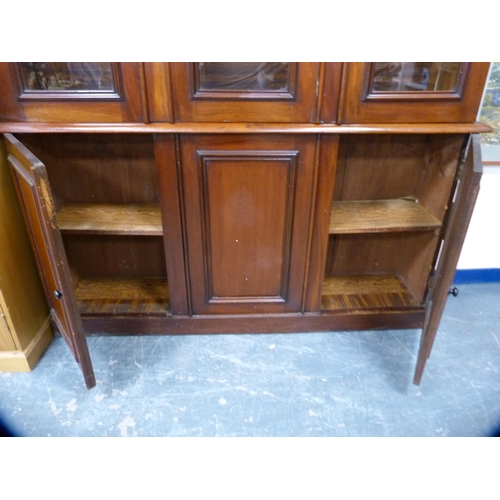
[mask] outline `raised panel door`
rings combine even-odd
[[[82,371],[87,389],[93,387],[96,383],[85,335],[74,292],[61,234],[57,224],[55,209],[45,166],[12,135],[6,134],[4,138],[10,167],[27,226],[45,289],[52,319],[65,340],[69,348]]]
[[[194,135],[181,138],[182,178],[187,236],[189,278],[193,314],[269,313],[300,312],[302,308],[307,257],[310,235],[309,228],[313,194],[315,137],[287,136],[250,137],[246,136],[200,136]]]

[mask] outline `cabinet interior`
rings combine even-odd
[[[341,136],[329,229],[329,236],[321,305],[323,312],[380,309],[418,308],[423,305],[428,282],[432,272],[439,248],[446,210],[453,192],[457,169],[464,145],[464,136],[458,135],[393,135]]]
[[[165,314],[168,306],[169,294],[165,258],[157,170],[154,153],[153,136],[149,134],[126,135],[68,134],[23,134],[18,137],[46,166],[58,220],[74,285],[79,308],[82,315],[129,314]]]
[[[375,134],[371,135],[342,135],[340,139],[329,225],[329,234],[321,302],[321,312],[328,313],[384,309],[418,309],[422,307],[440,244],[445,215],[454,188],[457,169],[465,143],[464,135],[440,135]],[[81,315],[134,314],[165,314],[168,308],[169,296],[159,190],[152,134],[46,134],[23,134],[18,137],[46,166]]]

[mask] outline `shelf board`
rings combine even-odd
[[[85,315],[108,315],[131,314],[137,315],[146,314],[166,314],[169,301],[169,291],[167,278],[126,279],[92,278],[80,280],[77,285],[75,291],[80,313]]]
[[[393,275],[373,275],[371,276],[344,276],[328,277],[324,279],[322,291],[321,306],[321,311],[358,310],[419,308],[421,305],[408,289],[401,279]]]
[[[410,231],[425,230],[432,230],[441,227],[441,222],[436,218],[424,207],[413,199],[398,199],[359,201],[335,201],[332,205],[329,234],[349,234]]]
[[[83,233],[129,235],[163,235],[160,209],[159,204],[137,204],[129,205],[107,204],[70,204],[62,207],[57,214],[59,228],[66,233]]]

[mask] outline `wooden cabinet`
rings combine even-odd
[[[174,63],[170,64],[172,86],[174,94],[173,107],[175,121],[186,122],[292,122],[296,123],[315,122],[317,118],[316,104],[320,73],[320,63]]]
[[[0,99],[0,120],[9,121],[44,122],[65,122],[69,123],[88,122],[144,122],[147,115],[144,111],[143,96],[141,89],[142,69],[140,63],[0,63],[0,85],[2,89],[2,99]]]
[[[149,123],[59,124],[0,123],[10,164],[28,225],[55,326],[62,333],[82,369],[88,388],[95,383],[84,334],[153,334],[318,331],[377,328],[424,328],[415,381],[419,383],[439,322],[478,189],[481,167],[474,135],[489,128],[474,122],[471,109],[478,104],[486,75],[483,64],[456,62],[456,79],[441,77],[439,92],[461,87],[463,108],[458,107],[445,123],[435,123],[447,101],[427,96],[433,105],[420,124],[411,119],[413,101],[401,99],[396,104],[409,107],[408,116],[394,110],[393,101],[378,100],[370,126],[336,123],[338,112],[344,122],[365,81],[365,64],[311,63],[149,63],[140,66],[144,78],[139,86],[146,97]],[[378,75],[370,80],[377,90],[387,83]],[[423,90],[405,91],[418,100]]]
[[[182,173],[192,308],[194,314],[268,313],[301,312],[307,264],[307,252],[315,166],[314,161],[316,141],[314,136],[284,135],[274,134],[263,136],[231,135],[227,136],[193,135],[181,137]]]
[[[29,238],[23,222],[23,218],[7,163],[4,145],[0,142],[0,342],[0,371],[15,372],[32,370],[38,360],[52,340],[52,333],[49,310],[46,304],[44,292],[38,274],[34,256],[30,246]]]
[[[378,63],[349,63],[345,65],[344,86],[345,101],[341,114],[343,123],[438,123],[475,122],[482,95],[478,89],[483,86],[489,69],[489,63],[436,63],[380,62]]]

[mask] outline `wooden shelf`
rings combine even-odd
[[[349,276],[327,277],[323,283],[321,303],[321,311],[358,310],[417,308],[421,305],[408,289],[401,279],[393,275],[375,275],[371,276]]]
[[[60,230],[67,233],[83,233],[127,235],[163,235],[160,208],[158,204],[119,205],[115,204],[71,204],[62,207],[57,214]]]
[[[167,279],[161,278],[139,279],[119,279],[95,278],[93,279],[83,279],[78,282],[75,291],[80,313],[88,315],[105,315],[128,314],[138,315],[145,314],[153,314],[166,315],[169,301],[169,291]]]
[[[359,201],[337,201],[332,203],[329,232],[331,234],[352,234],[363,233],[396,232],[424,230],[431,230],[441,227],[441,223],[422,205],[411,199],[391,199],[389,200]]]

